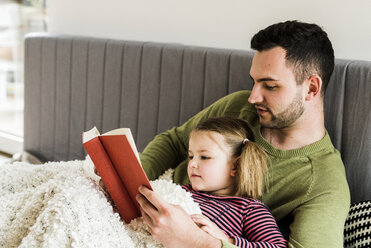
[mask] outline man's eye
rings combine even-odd
[[[275,86],[265,85],[265,88],[269,90],[273,90],[277,88],[277,86]]]

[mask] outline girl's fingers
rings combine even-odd
[[[206,217],[202,215],[196,214],[195,215],[191,215],[192,220],[197,224],[200,226],[201,224],[201,226],[205,226],[209,225],[211,221]]]

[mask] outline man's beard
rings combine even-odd
[[[264,106],[271,115],[271,119],[269,123],[263,124],[261,125],[266,128],[276,129],[280,129],[288,127],[294,123],[303,113],[304,111],[304,107],[303,102],[302,102],[300,93],[298,91],[298,93],[293,100],[286,109],[281,112],[277,114],[273,114],[271,110],[267,107]]]

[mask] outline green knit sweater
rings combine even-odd
[[[343,247],[343,228],[349,210],[350,196],[344,168],[339,152],[333,146],[328,133],[320,140],[303,148],[291,150],[279,150],[270,145],[262,136],[260,132],[261,126],[254,106],[248,103],[249,91],[240,91],[229,95],[219,100],[190,119],[183,125],[157,135],[153,141],[149,143],[141,155],[141,160],[148,177],[152,180],[157,178],[169,168],[174,168],[174,182],[181,184],[190,183],[187,174],[187,154],[189,134],[198,122],[206,118],[229,115],[241,118],[247,121],[253,129],[256,142],[265,149],[271,160],[271,166],[268,174],[269,178],[268,190],[263,196],[262,201],[270,208],[273,215],[277,220],[290,219],[289,247],[314,247],[318,248]],[[234,246],[223,241],[223,247],[232,247]]]

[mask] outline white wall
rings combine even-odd
[[[250,46],[250,39],[257,31],[273,23],[290,19],[316,23],[325,29],[333,43],[336,58],[371,60],[371,0],[280,0],[157,0],[107,0],[103,1],[93,0],[48,0],[49,31],[58,33],[144,41],[172,42],[193,45],[240,49],[247,50]]]

